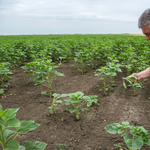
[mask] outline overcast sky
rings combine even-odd
[[[141,29],[139,29],[137,25],[138,19],[142,12],[150,6],[150,0],[0,0],[0,35],[7,35],[30,34],[106,34],[110,33],[115,34],[127,33],[136,34],[142,34]]]

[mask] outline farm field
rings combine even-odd
[[[122,149],[113,145],[123,142],[123,137],[119,134],[110,134],[105,129],[106,126],[113,123],[121,123],[124,121],[128,122],[133,126],[142,126],[150,133],[150,84],[149,79],[141,82],[141,88],[137,88],[137,94],[134,96],[134,88],[130,86],[125,89],[123,85],[123,77],[126,77],[134,72],[138,72],[147,68],[150,64],[150,45],[143,36],[115,35],[35,35],[31,36],[0,36],[0,56],[1,68],[3,68],[4,62],[10,62],[6,66],[13,74],[9,75],[14,78],[5,80],[5,84],[9,83],[8,87],[1,91],[1,96],[0,103],[4,109],[13,108],[19,108],[16,118],[20,120],[33,120],[41,125],[34,130],[20,135],[15,139],[22,145],[24,141],[30,140],[39,141],[47,143],[45,150],[57,150],[56,144],[66,144],[65,150],[117,150]],[[47,81],[43,82],[43,78],[48,74],[43,72],[43,66],[49,65],[49,69],[54,65],[50,63],[55,63],[54,66],[60,66],[53,69],[65,76],[55,74],[56,72],[51,72],[52,78],[56,76],[51,85],[51,93],[64,94],[74,93],[79,91],[84,93],[85,96],[96,95],[98,101],[94,103],[83,112],[79,112],[80,119],[77,120],[75,112],[70,113],[64,100],[69,98],[61,97],[62,103],[58,104],[55,115],[49,112],[49,108],[52,104],[54,97],[49,95],[49,90]],[[149,150],[150,147],[144,144],[141,149]],[[83,103],[83,107],[87,108],[86,103]],[[46,91],[47,93],[41,94],[41,91]],[[104,82],[105,81],[106,87],[104,87]],[[28,70],[28,74],[24,72]],[[127,81],[126,84],[130,85]],[[35,62],[32,64],[29,62]]]

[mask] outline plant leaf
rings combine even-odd
[[[47,144],[43,142],[35,141],[26,141],[24,142],[25,148],[27,150],[44,150],[46,148]]]
[[[11,135],[14,133],[16,133],[16,131],[8,129],[5,129],[3,133],[4,134],[4,138],[5,140]]]
[[[112,123],[114,124],[110,124],[105,127],[105,130],[109,133],[114,134],[118,133],[119,127],[117,126],[121,124],[117,123]]]
[[[135,137],[134,139],[130,139],[132,138],[126,133],[124,133],[123,137],[125,142],[128,147],[129,148],[134,150],[141,149],[141,148],[143,144],[143,140],[141,136]]]
[[[62,103],[62,100],[56,100],[58,101],[54,101],[59,104]]]
[[[25,150],[25,147],[23,146],[19,146],[19,150]]]
[[[35,123],[34,120],[30,120],[28,121],[20,121],[21,125],[20,127],[16,128],[17,129],[17,133],[20,133],[18,134],[23,133],[36,129],[40,124]]]
[[[65,109],[67,110],[71,113],[75,112],[76,110],[77,109],[73,109],[68,107],[68,108]]]
[[[149,139],[145,142],[144,143],[149,146],[150,146],[150,139]]]
[[[7,148],[13,150],[19,150],[19,145],[18,141],[14,140],[10,140],[7,144]]]
[[[123,81],[123,85],[126,90],[127,87],[125,83],[124,78]]]
[[[13,128],[14,127],[15,128],[20,126],[20,121],[18,119],[12,118],[14,119],[10,119],[7,121],[8,125],[7,128]]]
[[[0,89],[0,94],[3,94],[4,93],[4,89]]]

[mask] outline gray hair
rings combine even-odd
[[[150,9],[146,9],[141,15],[139,19],[138,20],[138,26],[139,28],[143,28],[144,25],[148,25],[150,29]]]

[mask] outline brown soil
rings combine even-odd
[[[91,106],[90,110],[80,114],[81,118],[78,122],[75,118],[75,113],[72,114],[65,110],[68,107],[63,103],[58,105],[58,108],[55,116],[49,114],[49,108],[51,105],[52,99],[45,95],[41,95],[41,91],[47,90],[47,88],[41,85],[35,87],[33,81],[27,82],[31,77],[29,74],[24,73],[24,70],[19,67],[14,70],[13,79],[9,80],[10,85],[5,93],[6,97],[1,98],[1,104],[4,109],[11,108],[20,108],[17,114],[17,118],[21,120],[30,120],[34,119],[35,122],[41,124],[38,128],[32,131],[25,134],[22,134],[17,137],[17,139],[23,146],[23,141],[30,140],[34,140],[46,142],[48,144],[45,150],[56,150],[55,144],[57,143],[69,145],[64,150],[118,150],[120,149],[113,145],[122,141],[121,135],[111,135],[105,131],[104,127],[112,123],[120,123],[123,121],[128,121],[131,125],[136,126],[143,126],[150,134],[150,100],[148,99],[150,96],[150,92],[149,90],[150,86],[149,81],[142,83],[147,87],[138,90],[138,96],[133,96],[133,88],[124,89],[122,83],[122,77],[126,77],[126,73],[119,73],[115,80],[116,86],[112,92],[108,92],[108,96],[104,96],[103,94],[96,85],[103,87],[102,82],[99,77],[94,76],[96,71],[90,68],[89,68],[88,72],[82,75],[80,70],[75,70],[73,64],[75,64],[71,61],[64,64],[61,69],[56,69],[60,72],[65,74],[65,77],[58,77],[53,83],[53,92],[61,94],[73,93],[79,91],[84,92],[85,95],[97,95],[98,97],[99,103]],[[143,146],[143,149],[147,150],[150,149],[148,146]]]

